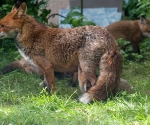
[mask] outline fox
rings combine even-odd
[[[79,98],[79,101],[85,104],[91,103],[96,100],[106,100],[111,95],[115,95],[118,87],[119,82],[122,69],[122,56],[118,50],[115,38],[104,28],[99,26],[82,26],[74,28],[68,28],[64,29],[60,28],[54,28],[50,27],[38,22],[31,16],[26,13],[27,9],[27,6],[25,2],[21,0],[16,2],[16,3],[8,14],[0,20],[0,39],[9,38],[15,39],[15,43],[22,57],[26,60],[31,64],[36,66],[41,69],[44,75],[44,84],[48,92],[55,93],[56,89],[54,71],[59,72],[78,72],[79,87],[82,91],[87,86],[88,89],[85,90]],[[99,71],[99,75],[96,77],[96,69],[100,70]],[[91,85],[89,89],[89,85]]]
[[[149,39],[150,37],[150,19],[142,17],[141,16],[139,20],[123,20],[115,22],[105,27],[115,38],[117,40],[119,38],[123,38],[123,39],[131,42],[132,48],[134,53],[136,53],[140,54],[140,51],[139,44],[143,39],[148,37]],[[123,47],[122,45],[121,49],[125,49],[124,45]]]

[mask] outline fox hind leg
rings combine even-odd
[[[85,92],[89,89],[87,88],[91,86],[91,84],[86,77],[86,76],[82,71],[79,65],[78,68],[78,77],[80,90],[84,93]]]
[[[83,93],[87,91],[93,86],[95,85],[97,79],[96,76],[95,70],[93,71],[89,69],[89,66],[82,66],[82,68],[79,64],[78,69],[78,75],[79,85],[80,89]]]

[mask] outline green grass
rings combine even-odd
[[[60,80],[56,79],[57,88],[57,92],[53,95],[49,95],[38,85],[42,80],[38,76],[34,75],[30,75],[25,73],[21,71],[15,71],[10,73],[6,75],[0,75],[0,125],[6,125],[10,124],[15,125],[149,125],[150,123],[150,61],[144,61],[142,62],[126,62],[123,66],[122,78],[126,79],[130,84],[134,86],[134,92],[131,94],[123,94],[121,93],[117,96],[107,100],[107,102],[103,102],[99,101],[89,105],[85,105],[79,102],[78,103],[78,98],[81,94],[78,87],[67,87],[70,79],[66,78]],[[9,62],[14,60],[15,54],[6,54],[2,53],[4,54],[0,57],[0,69]]]

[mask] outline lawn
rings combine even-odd
[[[48,95],[43,88],[38,85],[42,80],[38,76],[34,74],[30,75],[18,70],[5,75],[0,75],[0,125],[149,125],[150,123],[150,61],[132,62],[134,61],[126,61],[123,65],[123,71],[121,77],[127,80],[134,88],[134,92],[132,93],[121,92],[117,94],[117,96],[107,100],[107,102],[101,102],[101,101],[86,105],[78,102],[78,98],[81,94],[78,87],[68,87],[68,85],[70,78],[56,79],[57,91],[54,95]],[[17,54],[15,52],[7,53],[0,51],[1,56],[0,59],[0,69],[11,61],[13,61]]]

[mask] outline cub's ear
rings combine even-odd
[[[143,17],[140,17],[140,23],[142,24],[146,24],[147,23],[147,19]]]
[[[14,14],[14,18],[19,18],[26,15],[27,8],[26,3],[22,3],[19,7],[18,9],[16,8],[14,8],[14,11],[16,11],[15,16]],[[15,10],[15,9],[16,9],[16,10]]]

